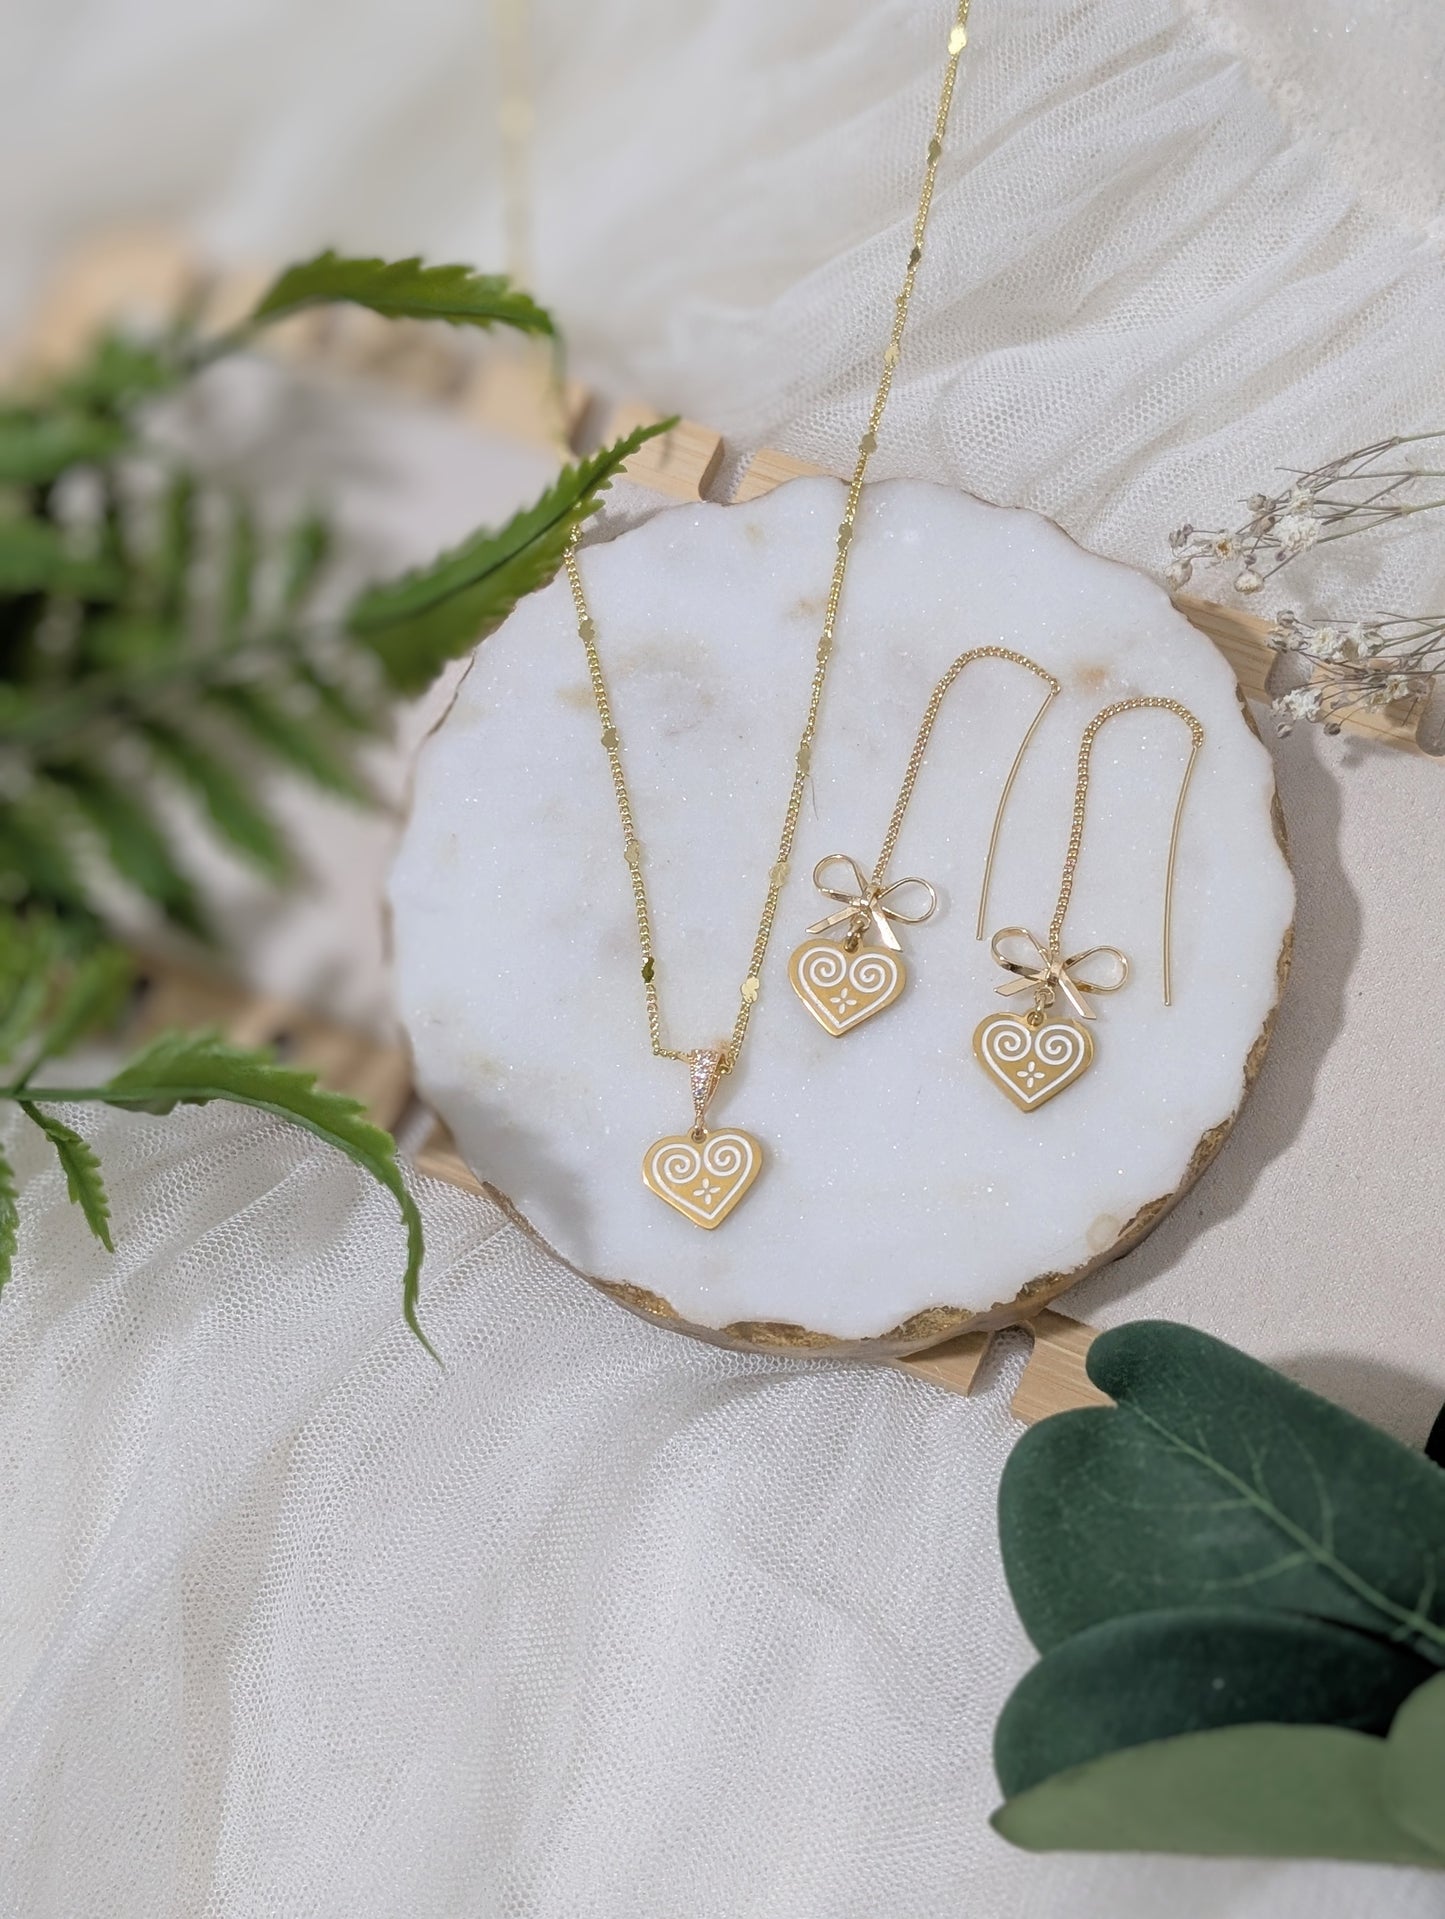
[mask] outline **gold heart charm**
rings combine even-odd
[[[1049,1020],[1034,1029],[1023,1014],[1001,1013],[986,1017],[975,1030],[972,1046],[979,1063],[1021,1110],[1031,1111],[1043,1105],[1080,1077],[1092,1063],[1094,1052],[1092,1034],[1072,1020]]]
[[[893,1003],[902,992],[908,978],[901,956],[881,947],[861,947],[849,955],[844,945],[825,939],[815,939],[798,946],[789,960],[788,973],[791,984],[806,1007],[831,1036],[841,1036]]]
[[[705,1132],[699,1140],[688,1134],[661,1138],[648,1149],[643,1162],[643,1177],[649,1189],[693,1223],[710,1231],[720,1225],[746,1194],[762,1168],[762,1150],[758,1141],[738,1129]]]

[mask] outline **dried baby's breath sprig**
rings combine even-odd
[[[1165,579],[1176,589],[1189,584],[1196,566],[1230,566],[1233,589],[1242,594],[1257,592],[1283,567],[1314,547],[1445,506],[1445,491],[1423,483],[1445,481],[1445,471],[1422,463],[1399,450],[1445,439],[1445,428],[1412,435],[1394,436],[1345,454],[1314,469],[1292,473],[1289,486],[1274,494],[1255,493],[1248,501],[1249,517],[1235,529],[1200,529],[1186,523],[1170,535],[1171,560]]]
[[[1316,547],[1445,506],[1445,468],[1434,468],[1399,450],[1445,440],[1445,429],[1383,439],[1306,471],[1292,472],[1289,485],[1275,494],[1256,493],[1248,501],[1249,517],[1233,530],[1180,526],[1170,536],[1171,561],[1164,576],[1174,590],[1188,585],[1197,566],[1227,566],[1235,593],[1256,594],[1285,566]],[[1302,656],[1311,670],[1308,683],[1292,688],[1272,701],[1278,731],[1285,735],[1302,719],[1336,734],[1349,717],[1401,706],[1404,718],[1423,704],[1437,679],[1445,678],[1445,615],[1377,614],[1349,621],[1313,621],[1285,608],[1274,617],[1268,633],[1275,650]]]
[[[1347,717],[1363,712],[1381,712],[1394,705],[1418,706],[1429,693],[1432,681],[1445,671],[1445,615],[1413,616],[1386,615],[1348,623],[1314,624],[1283,608],[1270,626],[1270,643],[1278,651],[1301,655],[1311,665],[1311,681],[1274,699],[1273,708],[1279,733],[1288,734],[1299,719],[1320,722],[1328,733],[1337,733]]]

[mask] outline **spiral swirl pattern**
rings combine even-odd
[[[1034,1110],[1061,1092],[1087,1069],[1093,1058],[1093,1042],[1089,1032],[1070,1020],[1049,1021],[1034,1030],[1020,1014],[996,1014],[982,1021],[974,1035],[974,1052],[981,1065],[1017,1106],[1026,1111]]]
[[[687,1135],[669,1136],[656,1142],[648,1151],[643,1164],[644,1179],[651,1190],[694,1223],[709,1229],[721,1223],[750,1187],[761,1168],[761,1150],[756,1140],[738,1129],[707,1133],[700,1142]]]
[[[789,978],[803,1003],[831,1035],[838,1037],[880,1011],[899,996],[907,979],[901,958],[886,949],[863,947],[850,955],[841,944],[821,938],[801,945],[790,958]]]

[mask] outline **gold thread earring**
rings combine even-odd
[[[833,1037],[841,1037],[895,1002],[908,979],[894,925],[920,925],[936,911],[937,893],[928,880],[907,877],[885,885],[886,875],[938,714],[949,690],[967,666],[978,660],[995,659],[1022,666],[1046,683],[1048,689],[1023,738],[1003,786],[988,847],[978,909],[977,936],[981,938],[1001,822],[1025,752],[1060,686],[1057,679],[1028,657],[1000,646],[985,646],[969,650],[957,657],[933,689],[911,752],[881,850],[870,878],[849,854],[826,855],[813,869],[814,885],[837,909],[807,929],[809,936],[790,956],[788,974],[796,994],[825,1031]],[[842,867],[848,876],[842,885],[829,884],[828,875]],[[915,889],[916,905],[910,909],[904,889]],[[825,937],[836,927],[846,927],[842,939]],[[881,944],[863,946],[871,929]]]
[[[990,947],[996,962],[1014,977],[997,988],[998,994],[1009,995],[1032,989],[1035,1001],[1029,1013],[994,1013],[982,1019],[973,1036],[974,1055],[987,1074],[1022,1111],[1035,1111],[1081,1077],[1094,1060],[1094,1040],[1087,1026],[1070,1019],[1049,1019],[1049,1012],[1060,995],[1083,1022],[1095,1019],[1086,997],[1120,991],[1131,973],[1128,958],[1115,947],[1099,946],[1062,958],[1062,938],[1082,842],[1093,745],[1105,723],[1123,713],[1147,709],[1165,710],[1179,716],[1190,728],[1191,748],[1178,791],[1170,838],[1164,889],[1162,932],[1163,1004],[1172,1005],[1172,939],[1173,893],[1181,817],[1205,730],[1193,713],[1172,698],[1135,696],[1113,703],[1094,716],[1081,735],[1071,826],[1058,897],[1046,945],[1024,927],[1008,927],[994,934]],[[1078,969],[1099,958],[1113,962],[1108,978],[1086,978]],[[1033,949],[1029,959],[1016,957],[1019,941]]]

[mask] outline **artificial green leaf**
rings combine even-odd
[[[256,682],[216,686],[207,691],[208,700],[270,753],[323,788],[364,804],[371,798],[361,780],[310,719],[295,716],[275,694]]]
[[[143,735],[160,763],[189,787],[205,806],[209,820],[221,837],[272,878],[282,881],[293,869],[293,861],[278,826],[252,797],[241,778],[210,746],[197,744],[182,730],[165,722],[152,720],[142,724]]]
[[[443,665],[495,630],[521,598],[547,583],[560,567],[574,530],[599,506],[602,494],[638,447],[675,423],[668,421],[638,428],[622,440],[563,470],[543,497],[498,530],[483,529],[424,568],[363,592],[352,604],[347,622],[350,632],[375,652],[392,687],[405,695],[423,691]]]
[[[1437,1669],[1408,1651],[1351,1629],[1293,1616],[1195,1608],[1162,1613],[1136,1613],[1105,1621],[1054,1647],[1019,1683],[1003,1709],[995,1731],[995,1763],[1002,1788],[1011,1798],[1053,1775],[1122,1748],[1224,1725],[1259,1722],[1332,1724],[1383,1735],[1402,1700]]]
[[[14,1171],[7,1157],[0,1151],[0,1293],[11,1278],[14,1256],[18,1242],[18,1195]]]
[[[0,912],[0,1063],[10,1061],[36,1031],[51,1000],[53,972],[63,963],[63,943],[59,928],[49,914]]]
[[[991,1822],[1007,1841],[1030,1850],[1148,1852],[1219,1856],[1352,1860],[1445,1868],[1445,1859],[1390,1818],[1381,1792],[1384,1740],[1328,1726],[1245,1725],[1189,1734],[1120,1751],[1055,1776],[1002,1806]]]
[[[85,667],[119,676],[113,691],[123,701],[135,674],[177,655],[186,639],[183,625],[137,614],[120,612],[91,618],[84,624],[81,646]]]
[[[46,768],[49,779],[59,785],[75,804],[121,878],[156,904],[173,923],[198,937],[207,937],[206,923],[194,885],[177,864],[167,836],[134,783],[121,783],[92,763],[55,763]]]
[[[361,1102],[317,1086],[314,1074],[280,1064],[268,1053],[232,1047],[214,1033],[170,1033],[161,1036],[94,1095],[113,1105],[155,1113],[169,1112],[175,1105],[223,1099],[252,1106],[303,1127],[353,1159],[383,1185],[397,1201],[407,1234],[407,1259],[403,1284],[403,1312],[414,1334],[432,1351],[417,1318],[423,1239],[420,1216],[404,1182],[391,1137],[367,1119]],[[67,1097],[58,1088],[50,1097]]]
[[[66,1176],[68,1196],[73,1203],[78,1204],[93,1234],[108,1251],[114,1251],[110,1230],[110,1209],[98,1158],[87,1141],[67,1125],[28,1101],[20,1101],[22,1110],[52,1143]]]
[[[194,476],[183,470],[173,474],[161,501],[159,534],[153,568],[154,610],[162,621],[179,621],[187,611],[191,573],[196,554],[198,526],[198,492]]]
[[[477,274],[464,265],[424,266],[418,257],[390,263],[377,258],[345,258],[329,250],[312,260],[286,269],[251,314],[250,325],[269,323],[312,305],[335,302],[355,303],[390,318],[442,319],[454,324],[486,327],[500,323],[534,334],[551,334],[554,330],[549,314],[503,276]]]
[[[87,894],[52,808],[45,806],[33,792],[27,799],[0,806],[0,895],[9,906],[28,900],[49,904],[64,912],[89,918]]]
[[[58,398],[69,405],[110,413],[172,388],[186,371],[184,358],[178,351],[109,332],[97,340],[81,364],[67,373],[54,389]]]
[[[1196,1605],[1296,1612],[1359,1627],[1408,1644],[1436,1664],[1445,1664],[1445,1473],[1389,1436],[1217,1340],[1184,1326],[1139,1321],[1101,1334],[1089,1350],[1088,1375],[1117,1405],[1058,1414],[1025,1433],[1007,1464],[1000,1489],[1000,1530],[1006,1576],[1025,1629],[1044,1652],[1094,1624],[1124,1614]]]
[[[1393,1817],[1415,1837],[1445,1856],[1445,1674],[1438,1674],[1405,1701],[1391,1729],[1383,1761],[1385,1802]]]
[[[116,597],[123,585],[123,576],[106,560],[75,553],[73,542],[63,529],[41,519],[0,519],[0,595],[11,596],[35,591],[102,601]]]
[[[116,456],[128,443],[130,435],[120,423],[74,411],[0,411],[0,484],[47,484],[71,467],[102,462]]]
[[[78,1040],[115,1019],[133,983],[136,968],[130,955],[117,945],[103,944],[76,958],[67,976],[62,974],[38,1049],[28,1071],[27,1077],[45,1060],[64,1056]]]
[[[292,612],[304,602],[319,576],[331,549],[331,534],[328,522],[320,514],[310,514],[291,527],[286,544],[284,583],[282,593],[284,606]]]
[[[223,630],[228,640],[234,641],[242,632],[252,608],[257,557],[257,541],[254,517],[245,502],[237,502],[232,513],[222,598],[222,616]]]
[[[359,736],[373,736],[383,729],[385,723],[384,714],[367,706],[347,688],[309,662],[303,660],[296,664],[297,679],[308,689],[326,718],[344,730]]]

